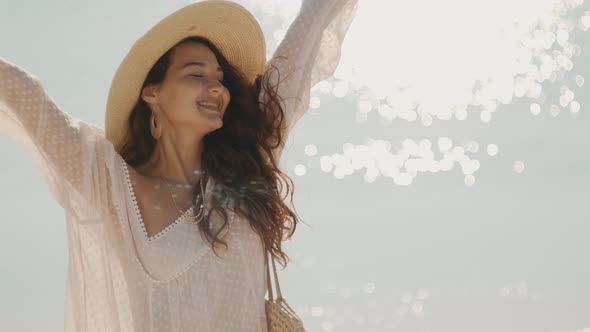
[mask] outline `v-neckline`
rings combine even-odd
[[[212,251],[211,245],[206,245],[199,249],[198,250],[193,257],[192,261],[184,266],[181,270],[165,278],[160,278],[154,277],[141,260],[139,251],[132,234],[132,230],[128,228],[122,233],[128,245],[131,252],[133,252],[134,261],[139,267],[145,276],[151,281],[158,284],[165,284],[174,280],[175,280],[193,267],[203,256]],[[118,155],[120,160],[125,178],[123,182],[127,196],[136,201],[129,175],[128,165],[122,156]],[[235,215],[235,206],[232,202],[229,213],[228,224],[219,235],[220,240],[221,239],[227,240],[234,223]],[[119,218],[120,222],[124,222],[125,218],[119,204],[117,204],[117,210],[119,214]],[[134,202],[134,218],[139,220],[141,215],[135,205],[137,204]],[[126,224],[122,223],[121,227],[132,227],[128,219]],[[206,198],[209,190],[209,185],[207,185],[205,191]],[[211,177],[209,182],[214,182]],[[167,232],[170,232],[170,228]]]
[[[135,190],[132,183],[127,163],[123,159],[123,166],[127,183],[127,186],[131,195],[133,207],[137,221],[138,221],[143,233],[144,239],[149,242],[154,241],[162,237],[166,234],[172,230],[184,220],[182,214],[169,224],[155,234],[151,236],[148,234],[146,226],[144,222],[142,214],[139,207],[135,193]],[[190,215],[193,210],[192,206],[185,210],[184,213]]]

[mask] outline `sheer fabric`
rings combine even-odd
[[[0,132],[21,144],[31,156],[43,175],[53,197],[66,211],[68,250],[68,266],[65,311],[65,331],[266,331],[266,321],[264,309],[265,287],[264,259],[261,240],[244,219],[230,212],[230,227],[222,236],[230,248],[217,250],[222,259],[215,256],[195,226],[178,220],[152,238],[147,235],[129,172],[130,167],[105,137],[104,130],[64,113],[47,94],[39,79],[24,69],[0,57]],[[357,0],[304,0],[299,12],[273,57],[286,56],[287,60],[275,62],[281,73],[279,95],[286,98],[287,123],[289,131],[308,108],[310,88],[333,73],[339,61],[342,41],[356,11]],[[206,186],[205,203],[209,203],[214,180]],[[221,221],[221,216],[213,216],[214,224]],[[281,147],[276,152],[280,158]],[[264,90],[259,98],[264,99]]]

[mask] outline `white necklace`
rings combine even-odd
[[[196,198],[200,198],[199,211],[197,215],[190,215],[186,213],[179,209],[177,205],[171,190],[170,187],[170,183],[165,179],[163,180],[167,183],[169,191],[170,192],[175,206],[177,210],[181,213],[182,217],[187,223],[196,224],[202,221],[204,217],[208,215],[208,209],[204,205],[204,195],[203,176],[199,181],[201,192],[200,196]]]

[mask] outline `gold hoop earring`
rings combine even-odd
[[[150,117],[150,131],[153,138],[157,140],[161,137],[162,133],[162,127],[157,124],[155,115],[152,111],[152,113]]]

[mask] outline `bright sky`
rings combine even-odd
[[[469,114],[479,117],[482,123],[491,123],[501,104],[511,104],[516,98],[530,97],[529,108],[532,115],[538,116],[543,108],[548,108],[553,117],[564,111],[576,117],[581,107],[572,90],[584,86],[584,76],[575,73],[573,61],[582,55],[582,48],[569,37],[574,30],[585,32],[590,28],[590,14],[572,18],[572,13],[584,1],[538,0],[509,0],[389,1],[365,0],[360,2],[357,15],[348,33],[343,49],[341,62],[331,82],[325,81],[315,86],[316,95],[310,102],[311,110],[320,108],[322,95],[329,94],[339,98],[354,93],[357,106],[356,121],[363,124],[371,112],[377,113],[384,125],[390,125],[393,120],[415,122],[429,128],[435,121],[454,120],[464,121]],[[337,179],[352,174],[355,170],[366,169],[365,180],[372,183],[379,175],[391,177],[397,185],[409,185],[418,172],[449,171],[456,162],[462,167],[466,186],[475,184],[474,174],[481,164],[464,154],[477,151],[481,145],[477,142],[455,143],[445,135],[435,141],[425,140],[418,142],[406,139],[400,151],[391,152],[391,143],[379,139],[362,142],[343,142],[343,153],[321,156],[322,171],[331,172]],[[282,17],[288,23],[297,7],[291,0],[275,1],[250,0],[243,3],[263,8],[265,14]],[[556,101],[546,100],[552,83],[560,83],[559,97]],[[490,143],[483,147],[493,157],[498,151],[498,144]],[[525,163],[517,160],[513,165],[515,173],[524,171]],[[277,43],[283,37],[285,30],[279,27],[273,34]],[[575,77],[572,86],[562,83],[566,74]],[[295,167],[295,174],[305,175],[306,167],[301,164]],[[305,152],[312,158],[317,148],[312,143]],[[439,160],[433,156],[437,153],[444,155]]]

